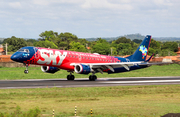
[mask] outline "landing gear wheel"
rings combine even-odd
[[[95,81],[97,78],[97,76],[95,75],[90,75],[89,78],[90,81]]]
[[[29,73],[28,68],[29,64],[25,64],[24,62],[25,67],[26,65],[26,70],[24,70],[24,73],[27,74]]]
[[[24,73],[27,74],[30,72],[27,70],[25,70]]]
[[[75,79],[74,75],[67,75],[67,80],[74,80]]]

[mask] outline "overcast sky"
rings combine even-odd
[[[5,38],[13,36],[24,38],[39,38],[39,34],[47,30],[47,31],[52,30],[59,33],[64,32],[69,32],[76,35],[80,38],[101,37],[115,37],[128,34],[132,34],[139,33],[143,35],[151,34],[154,37],[180,37],[180,0],[0,0],[0,36]]]

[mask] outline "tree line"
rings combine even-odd
[[[21,48],[21,47],[28,46],[42,47],[49,48],[66,50],[82,52],[95,53],[97,53],[107,55],[115,55],[113,56],[120,55],[120,56],[127,55],[131,55],[138,47],[142,40],[138,39],[133,39],[135,40],[128,39],[125,37],[121,37],[116,40],[110,41],[111,42],[104,40],[106,39],[98,38],[94,41],[88,41],[85,39],[78,38],[77,36],[71,33],[67,32],[58,34],[58,32],[50,31],[44,31],[46,32],[42,32],[39,36],[41,37],[38,40],[34,39],[28,39],[26,40],[22,38],[18,38],[14,36],[13,37],[4,39],[2,43],[3,43],[4,46],[7,42],[8,44],[8,51],[10,52],[14,52]],[[162,42],[151,39],[151,42],[148,54],[150,55],[155,54],[160,56],[175,55],[178,50],[178,42]]]

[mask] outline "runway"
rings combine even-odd
[[[60,88],[67,87],[93,87],[112,86],[122,86],[141,85],[163,85],[180,84],[180,76],[176,76],[178,77],[137,77],[119,78],[99,78],[95,81],[89,81],[88,78],[78,78],[73,81],[68,81],[65,79],[46,79],[20,80],[1,80],[0,83],[0,89],[7,89],[26,88],[43,88],[60,87]]]

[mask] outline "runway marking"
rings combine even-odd
[[[117,81],[103,82],[100,83],[104,83],[118,83],[116,84],[120,83],[124,84],[122,83],[126,84],[125,83],[127,84],[128,83],[158,83],[163,82],[161,83],[168,82],[180,82],[180,80],[160,80],[152,81],[154,80],[151,80],[147,81]]]

